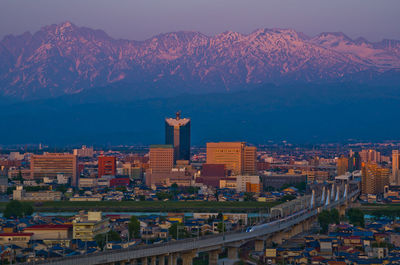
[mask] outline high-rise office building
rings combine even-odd
[[[207,143],[207,164],[224,164],[227,170],[233,175],[252,175],[256,174],[256,147],[247,146],[245,142],[219,142],[217,143]]]
[[[359,154],[361,158],[361,161],[365,163],[370,162],[376,163],[380,163],[381,161],[381,153],[377,151],[372,149],[367,149],[369,150],[362,150]]]
[[[110,156],[100,156],[98,159],[98,177],[100,178],[103,176],[110,175],[115,176],[116,174],[116,157]]]
[[[337,174],[338,176],[343,175],[348,171],[349,163],[349,159],[342,155],[342,156],[337,159]]]
[[[361,181],[362,189],[362,193],[365,194],[379,194],[384,192],[384,187],[389,184],[389,177],[390,171],[388,168],[384,168],[379,166],[375,163],[363,163],[362,170],[362,183]]]
[[[351,172],[358,170],[361,170],[361,158],[358,152],[353,153],[352,151],[350,154],[350,155],[348,167],[348,171]]]
[[[169,118],[165,119],[165,144],[174,146],[174,163],[177,160],[190,160],[190,124],[191,120],[188,118],[180,118],[180,112],[177,112],[175,118]]]
[[[78,186],[78,174],[77,157],[76,155],[59,153],[48,153],[41,155],[31,155],[31,178],[36,179],[47,177],[57,178],[57,175],[63,175],[69,177],[71,180],[71,185],[75,187]]]
[[[244,156],[243,169],[242,174],[245,175],[255,175],[257,172],[256,163],[257,165],[257,148],[253,146],[249,146],[245,145],[244,148]]]
[[[78,156],[79,157],[93,157],[94,151],[93,147],[86,147],[84,144],[81,149],[75,149],[73,150],[73,154]]]
[[[390,184],[399,185],[400,185],[400,166],[399,162],[400,158],[400,155],[398,150],[392,150],[392,173],[390,181]]]
[[[174,150],[172,145],[152,145],[151,147],[150,145],[149,162],[149,169],[151,173],[170,173],[173,167],[174,163]]]
[[[167,186],[172,175],[172,171],[174,164],[174,149],[172,145],[151,145],[149,155],[149,167],[146,171],[146,177],[145,181],[147,186],[157,185],[160,186]]]

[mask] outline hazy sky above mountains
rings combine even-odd
[[[43,26],[69,20],[77,25],[104,30],[113,37],[138,40],[143,40],[159,33],[182,30],[199,31],[206,34],[211,35],[229,30],[248,33],[258,28],[292,28],[312,36],[322,32],[332,32],[341,31],[353,38],[362,36],[372,41],[378,41],[384,38],[395,39],[400,39],[400,0],[395,0],[0,0],[0,39],[9,34],[20,34],[26,31],[34,32]]]

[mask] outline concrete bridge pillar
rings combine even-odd
[[[168,265],[177,265],[177,254],[173,253],[170,253],[168,257]]]
[[[153,256],[149,259],[151,259],[151,265],[157,265],[156,260],[157,257],[155,256]]]
[[[342,216],[344,216],[346,212],[347,204],[348,203],[343,203],[345,204],[340,205],[338,211],[339,211],[339,215]]]
[[[137,260],[135,259],[131,259],[133,260],[130,260],[128,264],[133,265],[137,265]]]
[[[159,259],[159,263],[157,264],[161,265],[165,265],[165,255],[162,255],[158,257]]]
[[[281,233],[283,233],[283,235],[281,237],[281,243],[279,244],[282,244],[283,240],[287,240],[291,238],[292,236],[292,229],[294,228],[289,228],[289,230]]]
[[[149,258],[145,257],[141,259],[141,265],[148,265],[148,259]]]
[[[300,223],[296,225],[295,224],[294,230],[292,236],[294,236],[301,233],[302,231],[303,233],[303,225],[304,224]]]
[[[267,239],[265,243],[266,243],[266,247],[271,247],[273,245],[274,241],[273,242],[273,237],[271,237],[267,238]]]
[[[228,247],[228,259],[234,260],[238,259],[238,247]]]
[[[192,265],[193,263],[193,258],[195,257],[196,253],[195,251],[190,251],[192,252],[186,252],[181,254],[182,261],[182,265]]]
[[[285,232],[279,232],[277,233],[273,236],[272,241],[279,245],[283,243],[283,233]]]
[[[264,251],[264,240],[255,240],[254,245],[255,251],[260,252]]]
[[[209,258],[209,265],[217,265],[218,263],[219,256],[220,250],[215,250],[208,252]]]

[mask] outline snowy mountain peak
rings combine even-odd
[[[210,37],[198,32],[183,31],[161,34],[144,41],[117,40],[110,37],[103,31],[79,27],[67,21],[57,25],[46,26],[34,34],[26,33],[19,36],[7,36],[0,43],[0,95],[28,98],[48,97],[81,92],[90,89],[120,82],[141,84],[146,87],[157,87],[161,84],[173,84],[173,89],[189,92],[198,92],[205,87],[213,91],[230,90],[235,87],[241,87],[269,83],[296,82],[325,82],[355,80],[362,82],[389,72],[397,76],[400,65],[400,41],[386,40],[379,43],[371,43],[364,39],[353,40],[342,33],[322,33],[315,37],[310,38],[292,29],[258,29],[247,35],[232,31],[227,31]]]

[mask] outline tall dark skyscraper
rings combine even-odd
[[[180,118],[180,112],[177,112],[175,118],[165,118],[165,143],[174,146],[174,163],[177,160],[190,160],[190,118]]]

